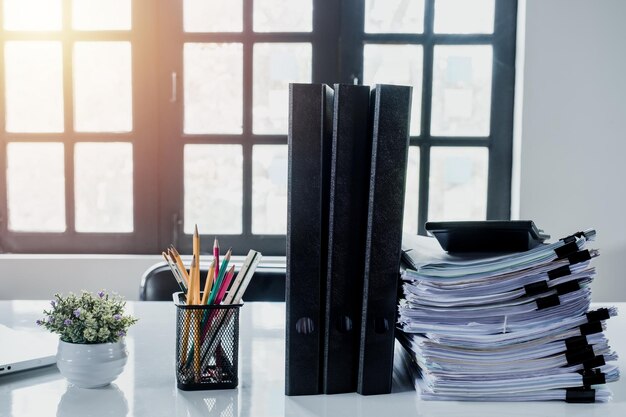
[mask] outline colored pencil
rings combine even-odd
[[[214,281],[218,279],[217,278],[219,274],[219,255],[220,251],[219,244],[217,237],[214,240],[213,250],[213,254],[216,267],[215,266],[214,277]]]
[[[216,299],[217,293],[219,290],[224,277],[227,271],[228,264],[230,260],[232,249],[229,249],[226,254],[223,260],[220,268],[220,272],[214,284],[209,297],[208,304],[214,304]]]
[[[208,301],[210,292],[212,288],[213,282],[213,277],[215,266],[215,258],[212,262],[208,271],[206,279],[202,298],[201,303],[202,305],[206,305]]]
[[[223,299],[226,292],[231,282],[234,275],[235,266],[233,264],[230,268],[221,284],[221,286],[216,297],[215,304],[220,304]]]

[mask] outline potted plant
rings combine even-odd
[[[62,375],[70,382],[81,388],[94,388],[108,385],[121,373],[126,363],[128,354],[124,338],[130,326],[136,323],[137,319],[124,313],[125,301],[118,295],[111,295],[101,291],[96,294],[84,291],[79,295],[71,293],[65,297],[57,294],[51,302],[51,309],[43,311],[45,318],[37,320],[37,324],[60,336],[57,357],[57,365]]]

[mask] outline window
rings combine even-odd
[[[286,225],[288,82],[400,83],[414,86],[405,217],[405,230],[422,233],[425,220],[509,218],[516,2],[485,0],[182,0],[155,3],[149,0],[0,0],[1,19],[0,120],[3,156],[0,163],[1,251],[23,252],[156,253],[171,243],[188,252],[195,223],[203,235],[219,235],[221,245],[242,253],[252,246],[266,254],[284,254]]]
[[[157,114],[145,84],[149,66],[142,59],[141,51],[148,25],[138,17],[147,12],[145,2],[126,0],[2,0],[1,53],[3,59],[1,85],[2,165],[0,183],[0,197],[2,212],[1,250],[27,252],[146,252],[154,249],[156,215],[154,183],[154,161],[143,157],[153,152],[156,129],[151,125]]]
[[[354,73],[367,84],[381,82],[408,84],[413,86],[411,133],[405,206],[404,230],[410,233],[425,233],[424,224],[427,220],[477,220],[510,218],[510,193],[516,16],[516,2],[489,0],[367,0],[355,3],[353,28],[363,19],[363,28],[352,41]]]
[[[180,2],[167,2],[167,25],[160,25],[160,53],[167,58],[159,82],[172,86],[167,102],[161,103],[163,120],[161,167],[168,181],[161,195],[161,233],[163,246],[172,242],[184,251],[192,250],[190,236],[196,223],[201,234],[219,235],[221,247],[232,247],[235,253],[244,253],[252,247],[266,254],[284,254],[287,211],[287,162],[288,86],[290,82],[333,82],[338,80],[337,69],[337,40],[338,19],[327,17],[338,12],[336,2],[313,0],[184,0]]]

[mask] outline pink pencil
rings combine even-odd
[[[232,265],[223,281],[223,282],[216,297],[215,304],[220,304],[223,299],[226,292],[231,282],[234,275],[234,269],[235,267],[236,266]]]
[[[214,282],[216,281],[219,273],[219,250],[220,252],[219,243],[216,237],[214,241],[213,252],[215,264],[215,270],[214,277],[212,277]]]

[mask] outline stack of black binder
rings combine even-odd
[[[601,308],[590,312],[591,284],[596,274],[591,262],[600,253],[587,245],[595,239],[595,231],[590,229],[548,244],[540,244],[527,251],[498,256],[475,253],[445,253],[431,237],[405,236],[403,247],[407,268],[403,275],[403,297],[399,306],[399,320],[402,331],[398,335],[407,353],[403,358],[414,376],[414,385],[424,400],[510,401],[561,400],[571,402],[606,402],[612,394],[605,384],[619,379],[619,370],[613,362],[618,358],[603,333],[606,320],[618,313],[615,308]]]
[[[334,89],[322,84],[291,84],[290,95],[287,254],[286,395],[354,392],[376,394],[390,392],[393,366],[394,328],[396,317],[396,295],[401,248],[403,209],[411,100],[411,87],[380,85],[373,87],[335,84]]]

